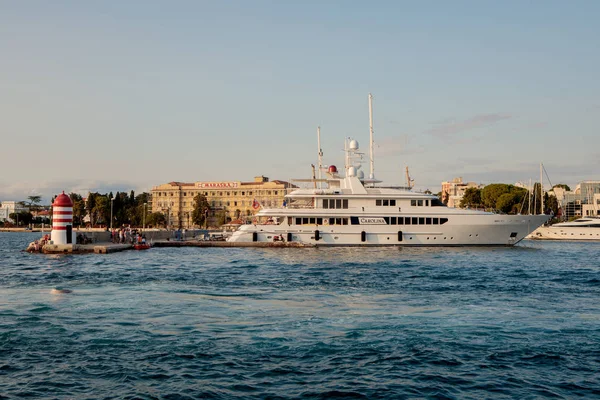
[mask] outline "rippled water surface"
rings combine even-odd
[[[0,398],[232,398],[454,398],[458,399],[507,398],[600,398],[600,243],[525,242],[514,248],[235,249],[161,248],[104,255],[53,256],[31,255],[20,251],[40,234],[0,233]]]

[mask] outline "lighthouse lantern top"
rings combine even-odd
[[[57,196],[53,203],[54,208],[55,207],[73,207],[73,204],[69,196],[64,193],[64,190],[63,193]]]

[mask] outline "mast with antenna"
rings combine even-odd
[[[319,187],[320,189],[322,184],[320,181],[322,177],[321,173],[323,168],[322,161],[323,152],[321,147],[320,134],[320,127],[319,125],[317,129],[318,143],[318,173],[319,183]]]
[[[373,114],[372,101],[373,97],[371,93],[369,93],[369,109],[370,131],[370,174],[369,178],[372,180],[375,179],[374,170],[374,162],[373,141],[373,132],[374,134],[373,125]]]

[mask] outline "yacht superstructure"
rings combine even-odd
[[[227,241],[234,242],[267,242],[282,241],[321,246],[454,246],[494,245],[511,246],[519,242],[548,219],[548,215],[507,215],[475,210],[448,208],[435,195],[411,191],[410,183],[407,187],[385,187],[374,177],[373,156],[373,138],[371,100],[369,95],[371,130],[370,162],[371,172],[367,179],[361,169],[362,155],[357,141],[349,138],[344,141],[345,164],[343,176],[333,164],[327,168],[321,166],[322,153],[319,145],[319,177],[325,169],[325,178],[304,180],[314,184],[313,188],[296,189],[286,195],[286,205],[280,208],[262,208],[255,216],[251,224],[242,225]]]

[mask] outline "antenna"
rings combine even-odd
[[[544,201],[543,182],[543,165],[544,164],[540,163],[540,188],[541,214],[544,214]]]
[[[321,181],[322,175],[321,176],[323,164],[322,166],[322,160],[323,152],[321,147],[320,134],[320,127],[319,125],[317,129],[318,143],[318,177]],[[319,188],[321,188],[322,183],[320,182],[319,183]]]
[[[369,93],[369,109],[370,131],[370,179],[374,179],[375,178],[374,171],[374,162],[373,141],[373,136],[374,132],[373,127],[373,114],[372,101],[373,97],[371,93]]]

